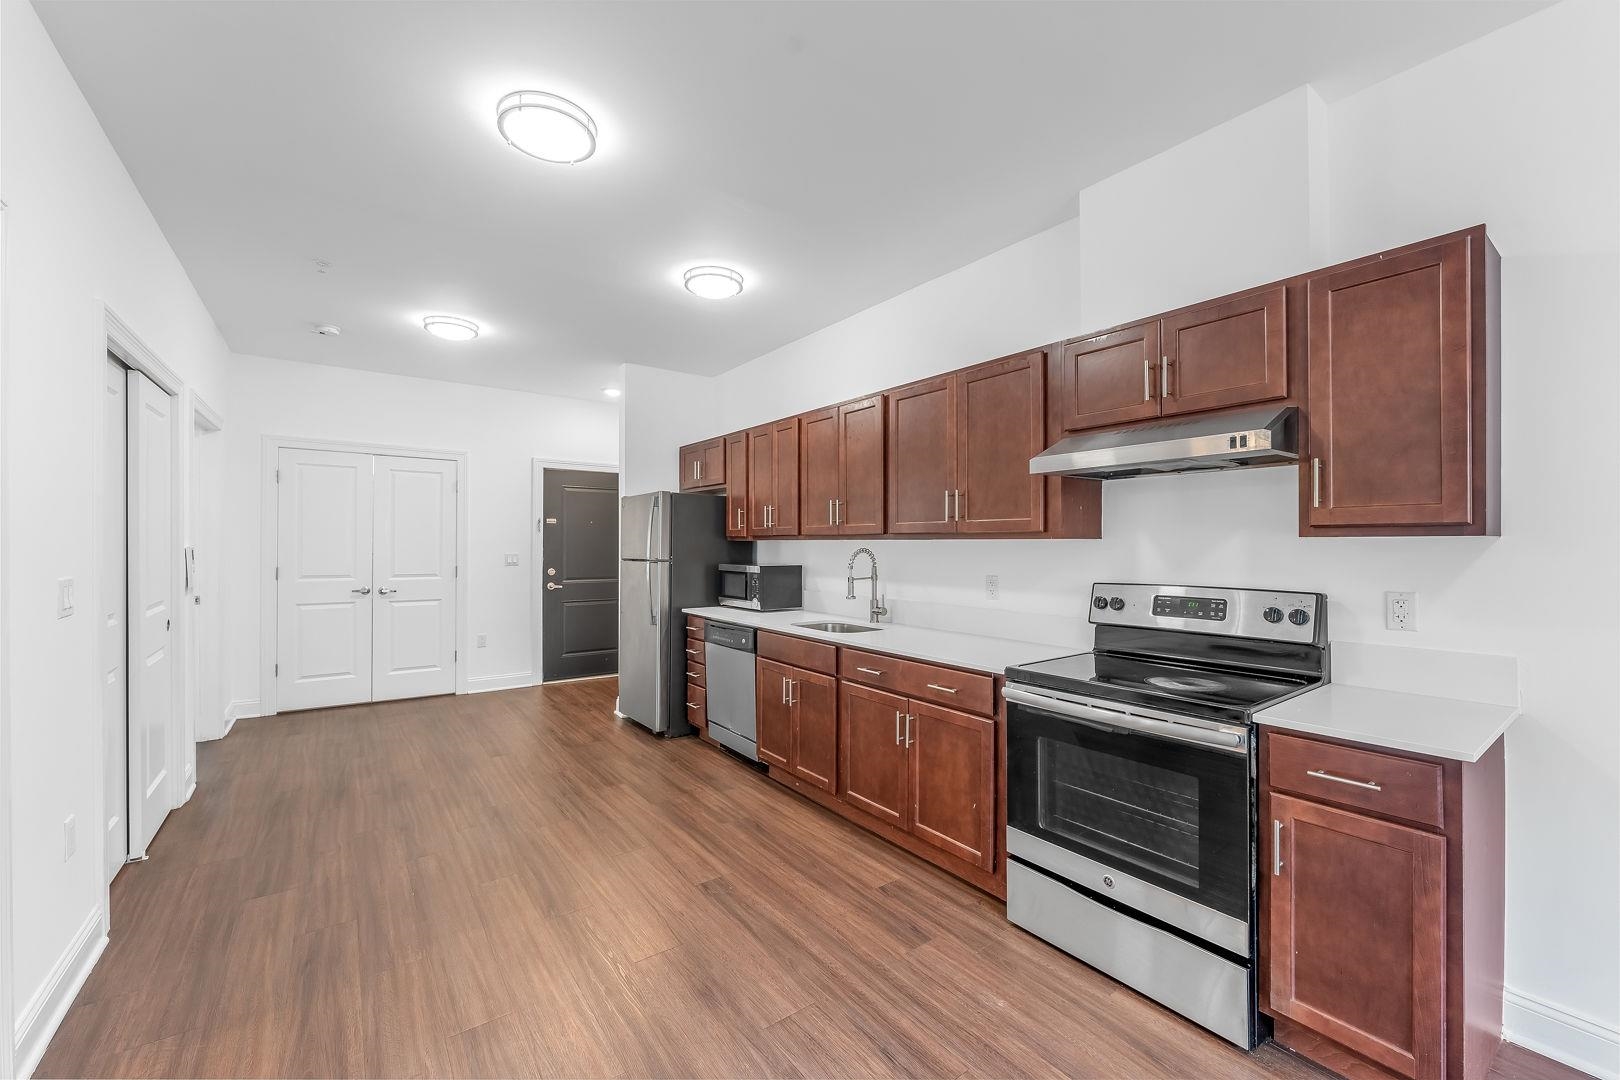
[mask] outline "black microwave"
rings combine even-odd
[[[718,600],[721,605],[760,611],[794,610],[802,607],[802,566],[786,564],[761,565],[720,564],[718,568],[719,579]]]

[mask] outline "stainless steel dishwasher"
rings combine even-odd
[[[708,620],[705,629],[705,647],[708,735],[717,742],[750,760],[758,761],[755,703],[755,630]]]

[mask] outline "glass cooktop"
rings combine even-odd
[[[1167,711],[1240,719],[1273,701],[1281,699],[1318,682],[1316,678],[1184,664],[1124,654],[1090,652],[1009,668],[1006,673],[1009,682],[1085,695]]]

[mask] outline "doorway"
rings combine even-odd
[[[457,690],[460,532],[459,461],[451,458],[292,446],[278,446],[275,466],[274,661],[275,710],[286,711],[453,693]]]
[[[542,682],[613,675],[617,672],[619,476],[616,471],[551,467],[535,463],[535,492],[537,549],[534,561],[538,597],[538,670]]]

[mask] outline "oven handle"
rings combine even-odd
[[[1053,698],[1005,686],[1002,693],[1006,701],[1053,714],[1095,727],[1128,731],[1159,738],[1202,746],[1236,754],[1247,754],[1247,737],[1232,732],[1208,731],[1173,722],[1154,719]]]

